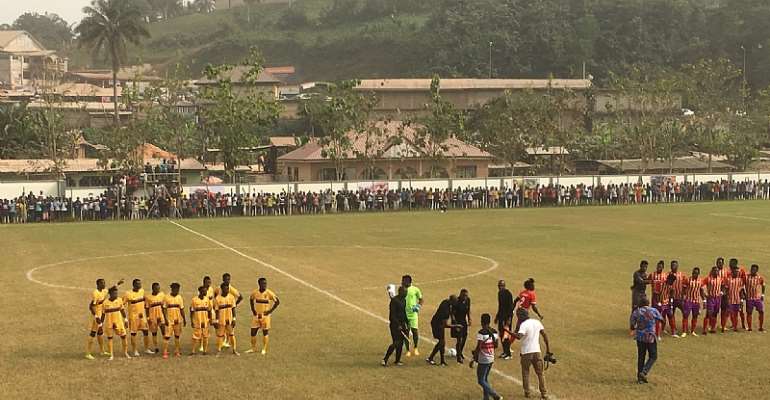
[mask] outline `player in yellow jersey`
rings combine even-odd
[[[213,287],[211,285],[211,279],[208,275],[203,278],[203,286],[206,290],[206,297],[210,300],[208,301],[213,302],[215,295],[215,291]]]
[[[198,348],[203,354],[207,354],[209,338],[209,325],[212,318],[212,304],[207,295],[207,289],[204,285],[198,288],[198,296],[194,297],[191,302],[190,313],[190,317],[193,329],[192,342],[192,350],[190,355],[195,355]]]
[[[108,298],[103,302],[104,322],[103,321],[104,332],[107,337],[108,344],[109,360],[113,360],[114,356],[113,337],[116,333],[121,339],[122,346],[125,357],[129,359],[131,358],[128,353],[128,349],[125,326],[128,322],[123,299],[118,297],[118,288],[115,285],[108,290]]]
[[[128,326],[131,337],[131,349],[135,358],[140,355],[137,348],[136,339],[136,335],[140,330],[144,336],[144,345],[146,354],[154,354],[149,345],[149,333],[146,315],[145,314],[145,294],[140,279],[134,279],[132,283],[133,288],[124,294],[124,301],[127,309],[128,317]]]
[[[104,350],[103,335],[103,324],[104,320],[103,303],[107,298],[108,294],[104,279],[101,278],[96,280],[96,289],[92,292],[92,296],[88,306],[90,313],[89,324],[90,332],[87,341],[85,358],[91,360],[95,359],[91,353],[94,338],[97,339],[101,355],[110,355]],[[123,280],[117,282],[116,286],[122,284]]]
[[[160,284],[156,282],[152,284],[152,293],[145,295],[145,306],[149,331],[152,336],[152,344],[155,353],[159,353],[158,339],[157,337],[159,329],[165,338],[165,318],[163,310],[163,303],[165,295],[160,289]]]
[[[255,353],[257,350],[257,335],[260,328],[263,330],[263,347],[260,354],[265,355],[267,352],[269,341],[269,332],[271,325],[271,315],[275,310],[279,306],[280,302],[274,292],[267,288],[267,282],[266,278],[262,277],[257,280],[259,288],[253,291],[250,297],[250,305],[253,316],[251,324],[251,348],[245,353]]]
[[[234,296],[229,291],[229,286],[225,283],[221,283],[219,294],[215,298],[214,302],[215,318],[213,321],[217,334],[217,355],[220,355],[224,343],[225,337],[229,338],[232,349],[233,355],[240,355],[236,349],[236,341],[234,333],[234,329],[236,320],[236,301]]]
[[[228,273],[224,273],[222,276],[222,283],[228,285],[229,289],[229,293],[235,298],[236,306],[243,300],[243,297],[237,289],[231,285],[231,275]],[[231,347],[226,337],[222,345],[225,347]],[[218,296],[220,288],[214,288],[214,296]]]
[[[166,323],[163,353],[163,358],[168,359],[168,350],[170,338],[173,333],[174,336],[174,353],[177,357],[181,356],[180,338],[182,327],[186,326],[186,318],[184,312],[183,298],[179,293],[180,283],[173,283],[169,286],[171,290],[169,295],[165,296],[163,304],[163,308]]]

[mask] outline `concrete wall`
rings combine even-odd
[[[409,160],[395,161],[378,161],[374,163],[375,168],[381,169],[384,174],[381,179],[396,180],[404,176],[408,176],[407,171],[417,178],[428,175],[431,167],[431,162],[423,160]],[[293,176],[289,174],[289,168],[298,170],[297,181],[302,182],[318,181],[322,170],[335,168],[333,162],[298,162],[284,161],[279,164],[279,173],[293,181]],[[488,160],[450,160],[441,161],[440,166],[445,169],[450,177],[456,177],[455,169],[468,166],[476,168],[476,178],[483,178],[489,175]],[[365,166],[361,161],[353,160],[343,163],[348,179],[362,179]]]
[[[356,190],[361,187],[369,187],[374,183],[388,183],[389,189],[409,188],[420,189],[436,189],[476,187],[487,188],[506,188],[523,181],[540,185],[557,184],[567,185],[630,184],[638,182],[649,183],[653,175],[602,175],[600,176],[538,176],[462,179],[414,179],[373,181],[355,180],[343,182],[299,182],[256,184],[227,184],[206,186],[201,184],[183,186],[185,193],[208,190],[214,193],[272,193],[304,191],[317,192],[328,190]],[[17,197],[23,193],[27,194],[31,191],[37,195],[42,191],[44,195],[57,196],[59,192],[69,196],[82,198],[103,193],[107,187],[69,188],[56,181],[17,181],[15,182],[0,182],[0,199],[9,199]],[[755,180],[770,180],[770,172],[748,172],[732,174],[678,174],[664,175],[674,177],[677,182],[705,182],[732,178],[736,181]]]

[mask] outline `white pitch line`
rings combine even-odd
[[[328,291],[318,287],[302,279],[271,264],[248,255],[240,251],[206,235],[189,228],[172,220],[168,219],[167,221],[186,231],[209,241],[242,257],[272,270],[284,276],[318,292],[349,307],[372,317],[384,323],[390,323],[387,319],[348,301]],[[522,386],[521,381],[512,376],[493,368],[492,372],[501,377]],[[556,400],[556,396],[550,395],[550,398]],[[435,341],[429,339],[428,341],[435,344]]]
[[[54,284],[35,279],[34,274],[39,271],[45,269],[63,265],[88,261],[127,257],[172,253],[198,251],[220,250],[216,247],[214,248],[181,249],[154,251],[149,251],[103,256],[81,258],[79,259],[67,260],[49,264],[41,265],[31,269],[26,272],[26,278],[30,281],[50,288],[89,291],[93,289],[80,287]]]
[[[770,219],[766,218],[753,217],[747,216],[736,215],[728,214],[712,213],[711,216],[722,217],[741,219],[749,220],[758,221],[770,222]]]

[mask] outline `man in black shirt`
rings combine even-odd
[[[457,327],[448,323],[452,313],[452,305],[457,302],[457,296],[451,294],[450,297],[442,301],[431,320],[431,325],[433,336],[437,341],[430,355],[425,361],[432,365],[436,365],[433,359],[438,352],[440,356],[440,365],[445,366],[447,365],[445,361],[445,328],[453,328]]]
[[[461,290],[456,302],[452,308],[452,323],[458,327],[451,329],[451,336],[457,340],[456,347],[457,356],[456,357],[458,363],[462,364],[464,360],[463,351],[467,338],[468,332],[468,328],[471,324],[470,310],[471,306],[471,301],[469,297],[467,289],[461,289]]]
[[[633,277],[633,282],[631,287],[632,293],[632,311],[639,307],[642,299],[646,297],[646,287],[650,281],[646,272],[648,265],[648,261],[643,260],[640,262],[640,266],[638,270],[634,272]]]
[[[494,322],[498,324],[498,331],[502,335],[505,330],[510,330],[513,318],[514,304],[513,297],[510,291],[506,287],[504,280],[500,280],[498,283],[498,309],[495,317]],[[507,360],[512,358],[510,351],[510,340],[502,340],[503,352],[500,357]]]
[[[405,309],[405,302],[406,290],[402,285],[398,289],[398,294],[391,299],[389,307],[389,325],[392,342],[388,348],[384,357],[381,363],[382,366],[387,366],[390,357],[395,350],[395,365],[399,366],[403,365],[401,361],[401,356],[405,338],[408,333],[408,324]]]

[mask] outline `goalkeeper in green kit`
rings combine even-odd
[[[407,320],[412,335],[414,351],[410,351],[408,340],[404,342],[407,348],[407,357],[409,357],[413,354],[419,357],[418,344],[419,340],[418,323],[418,317],[420,309],[423,303],[423,297],[420,289],[412,285],[412,277],[409,275],[403,275],[401,284],[406,290],[405,305]]]

